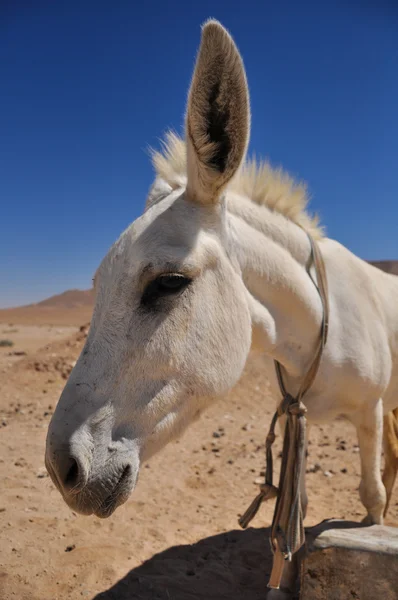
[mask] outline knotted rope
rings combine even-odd
[[[324,347],[327,339],[329,319],[329,309],[326,271],[322,256],[316,242],[308,235],[311,246],[311,255],[306,269],[319,293],[323,309],[323,315],[319,342],[314,358],[302,382],[296,397],[291,396],[286,390],[283,380],[281,366],[278,361],[274,361],[279,385],[283,398],[272,419],[269,432],[266,439],[266,462],[265,483],[260,486],[260,492],[239,520],[241,527],[246,528],[257,512],[263,501],[277,497],[272,523],[270,540],[274,556],[273,565],[268,587],[279,589],[285,561],[291,561],[293,556],[305,542],[300,486],[306,449],[306,407],[301,400],[313,384],[318,371]],[[275,440],[275,428],[277,420],[284,414],[287,418],[283,444],[282,459],[278,489],[273,484],[273,465],[272,446]],[[309,269],[313,263],[317,276],[317,284],[313,279]]]

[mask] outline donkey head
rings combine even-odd
[[[88,338],[60,398],[48,430],[45,465],[70,508],[79,512],[105,517],[126,500],[136,483],[140,464],[182,431],[214,397],[231,388],[241,375],[251,345],[251,321],[246,291],[231,244],[222,195],[243,160],[248,142],[250,117],[248,92],[242,60],[232,39],[219,23],[210,20],[203,28],[201,43],[189,94],[186,121],[186,176],[175,190],[158,176],[150,192],[146,211],[121,236],[100,264],[95,277],[96,302]]]

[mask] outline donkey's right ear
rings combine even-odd
[[[205,204],[213,204],[219,201],[222,191],[239,167],[245,155],[249,139],[250,121],[249,95],[243,63],[236,46],[230,35],[217,21],[211,20],[204,25],[200,47],[189,94],[186,121],[187,161],[187,194],[191,200]]]

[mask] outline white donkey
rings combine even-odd
[[[384,414],[398,405],[398,280],[359,259],[337,242],[324,237],[316,221],[306,213],[306,190],[280,171],[274,171],[267,165],[243,163],[249,138],[250,116],[248,88],[241,57],[229,33],[215,20],[205,24],[188,99],[185,142],[170,133],[163,152],[153,154],[157,176],[148,197],[144,214],[128,227],[104,258],[95,276],[96,303],[87,342],[69,378],[49,426],[46,453],[46,467],[67,504],[77,512],[106,517],[127,500],[136,483],[140,465],[176,436],[218,396],[230,390],[240,377],[252,345],[265,354],[264,369],[279,403],[280,394],[272,360],[281,363],[286,387],[294,395],[317,347],[322,319],[322,306],[318,292],[306,269],[311,250],[307,232],[317,239],[326,267],[330,300],[329,335],[317,378],[305,399],[309,423],[326,423],[343,414],[356,426],[360,448],[361,468],[360,495],[370,523],[381,523],[387,495],[380,474]],[[284,584],[292,584],[287,571]]]

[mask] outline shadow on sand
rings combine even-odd
[[[268,589],[267,584],[272,566],[272,555],[269,542],[270,528],[256,529],[250,528],[246,530],[234,530],[200,540],[196,544],[176,546],[161,552],[130,572],[111,588],[97,595],[94,600],[264,600]],[[347,529],[365,527],[360,523],[333,519],[324,521],[314,527],[306,529],[307,544],[311,545],[312,541],[323,532],[332,529]]]
[[[235,530],[203,539],[193,545],[184,545],[172,547],[158,554],[131,571],[111,588],[97,595],[93,600],[250,600],[264,600],[267,589],[267,584],[272,565],[272,556],[269,543],[269,529],[250,529],[243,531]]]

